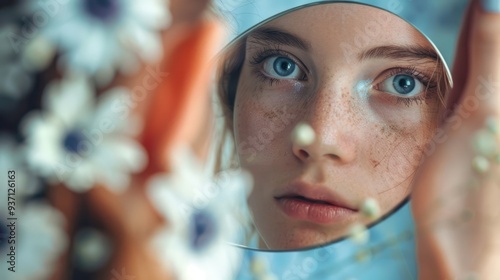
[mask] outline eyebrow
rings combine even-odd
[[[417,45],[413,46],[395,45],[388,45],[384,46],[380,46],[374,47],[362,52],[357,59],[361,60],[377,58],[405,59],[410,60],[415,60],[428,59],[436,61],[438,60],[438,56],[436,52],[432,49]]]
[[[358,55],[358,59],[360,60],[379,58],[401,59],[414,60],[429,59],[437,62],[439,58],[437,53],[432,49],[417,45],[412,46],[398,45],[385,45],[383,46],[377,46],[364,51]],[[298,48],[308,52],[311,48],[311,44],[305,40],[297,36],[277,28],[268,27],[265,27],[254,30],[247,38],[254,43],[266,45],[272,43],[280,45],[286,45]]]
[[[298,48],[307,51],[312,48],[311,47],[310,43],[304,40],[297,36],[276,28],[271,28],[268,27],[264,28],[260,28],[252,32],[249,36],[249,40],[255,42],[253,43],[266,44],[273,43],[281,45],[286,45]]]

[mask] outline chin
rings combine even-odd
[[[274,232],[272,238],[265,239],[268,247],[264,245],[261,239],[260,246],[262,249],[279,250],[288,250],[303,249],[309,247],[315,247],[323,245],[343,236],[343,233],[338,231],[332,232],[328,232],[324,230],[307,228],[299,228],[295,227],[287,230],[282,229]]]

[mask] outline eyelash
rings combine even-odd
[[[419,71],[414,67],[396,67],[385,71],[389,73],[384,73],[382,80],[383,81],[388,78],[396,75],[401,74],[408,75],[413,77],[423,84],[425,88],[425,93],[414,97],[397,97],[396,95],[396,100],[397,104],[402,103],[408,107],[415,103],[420,104],[428,98],[432,97],[432,95],[427,93],[428,90],[434,91],[437,87],[437,83],[431,78],[427,75]]]
[[[258,50],[250,59],[249,61],[252,66],[252,69],[257,78],[261,79],[261,81],[269,83],[270,87],[281,81],[279,79],[273,78],[263,74],[259,66],[266,59],[273,56],[282,56],[292,60],[296,63],[299,68],[301,68],[304,73],[308,72],[303,70],[305,67],[295,58],[285,51],[283,51],[278,47],[271,49]],[[437,87],[437,83],[427,75],[419,71],[414,67],[394,67],[394,68],[387,70],[382,81],[392,76],[403,74],[411,76],[415,78],[425,86],[426,92],[429,90],[434,91]],[[426,93],[413,97],[396,97],[397,104],[403,103],[404,105],[408,107],[415,103],[420,104],[425,101],[426,98],[432,97],[432,95]],[[305,73],[304,77],[303,81],[307,81],[307,77]]]
[[[280,79],[270,77],[262,73],[260,66],[263,61],[270,57],[277,56],[282,56],[292,60],[305,74],[303,79],[300,80],[307,81],[307,77],[306,73],[309,71],[305,71],[302,63],[294,57],[288,53],[276,47],[276,48],[257,51],[250,59],[249,61],[252,66],[253,71],[256,76],[264,82],[267,82],[271,86],[276,83],[280,82]]]

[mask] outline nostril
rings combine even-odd
[[[308,158],[309,156],[309,155],[305,150],[301,149],[300,148],[299,153],[300,157],[303,158]]]
[[[339,160],[340,158],[338,155],[334,154],[328,154],[328,157],[334,160]]]

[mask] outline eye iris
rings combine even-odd
[[[403,94],[407,94],[411,92],[415,87],[416,85],[415,80],[416,79],[412,77],[407,75],[396,75],[393,81],[393,85],[397,92]]]
[[[290,59],[281,57],[275,60],[274,63],[273,67],[277,74],[281,76],[286,76],[292,74],[295,69],[295,63],[293,63]]]

